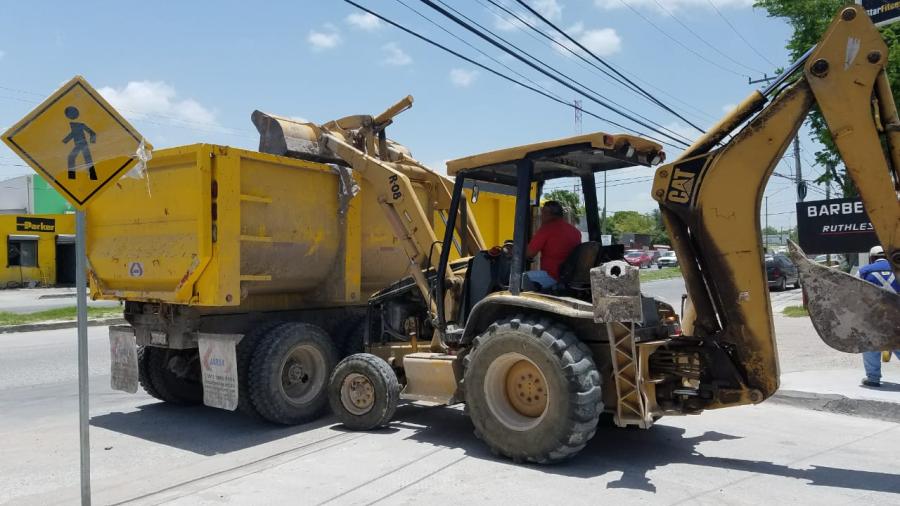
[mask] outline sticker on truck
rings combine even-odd
[[[201,333],[198,340],[201,363],[204,405],[232,411],[236,409],[238,402],[238,383],[235,348],[242,335],[238,334],[205,334]]]

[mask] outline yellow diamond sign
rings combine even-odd
[[[81,76],[76,76],[57,91],[25,117],[3,134],[3,141],[59,191],[77,210],[83,210],[91,199],[129,170],[138,162],[137,154],[143,137],[105,100]]]

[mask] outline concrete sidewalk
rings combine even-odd
[[[863,387],[860,383],[864,373],[861,355],[843,353],[828,347],[817,335],[808,317],[791,318],[775,314],[774,320],[781,370],[781,387],[774,397],[774,401],[812,409],[867,417],[900,422],[900,362],[894,357],[890,362],[882,364],[882,388]]]
[[[0,290],[0,311],[16,313],[30,313],[52,309],[68,307],[74,307],[76,303],[76,289],[72,287],[61,287],[57,288],[25,288]],[[91,307],[115,307],[120,304],[115,301],[93,301],[89,299],[87,304]]]

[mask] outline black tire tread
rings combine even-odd
[[[251,401],[259,415],[271,422],[287,425],[301,424],[315,420],[325,412],[328,406],[327,389],[331,371],[325,373],[326,380],[323,384],[322,393],[311,404],[310,408],[304,413],[291,413],[277,401],[280,394],[269,386],[269,379],[273,376],[275,368],[280,367],[280,362],[272,359],[282,341],[296,334],[302,335],[322,348],[328,362],[330,358],[332,369],[337,361],[338,351],[327,333],[318,326],[299,322],[290,322],[281,324],[268,332],[257,344],[249,365],[248,386]]]
[[[263,337],[277,327],[284,323],[280,321],[266,321],[256,326],[246,333],[236,347],[235,351],[236,355],[236,366],[238,374],[238,405],[237,410],[244,414],[253,418],[260,419],[261,417],[253,403],[251,398],[249,386],[249,374],[250,364],[258,343]]]
[[[147,346],[140,346],[137,351],[138,363],[138,381],[143,390],[150,396],[160,400],[163,400],[151,381],[149,372],[150,366],[149,362],[152,349]]]
[[[151,348],[147,348],[150,353],[148,364],[148,373],[149,379],[159,399],[172,404],[185,406],[201,404],[203,400],[202,385],[182,384],[173,384],[173,378],[174,374],[167,370],[166,363],[169,350],[161,348]]]
[[[349,429],[362,431],[375,429],[389,424],[396,410],[399,400],[400,385],[395,372],[386,361],[376,356],[366,353],[357,353],[347,357],[340,362],[332,374],[329,383],[329,398],[332,410],[344,426]],[[359,364],[364,371],[369,370],[377,375],[384,383],[386,396],[384,404],[377,403],[373,410],[382,405],[382,411],[378,417],[363,424],[358,417],[344,410],[340,397],[340,389],[345,369],[352,369]],[[340,376],[341,382],[336,381]]]
[[[464,376],[477,352],[478,348],[495,334],[507,330],[518,330],[532,334],[540,344],[552,351],[560,361],[567,383],[572,408],[568,418],[569,435],[556,441],[555,448],[540,455],[507,455],[517,462],[522,461],[544,464],[560,462],[573,456],[583,449],[594,435],[603,407],[600,376],[593,361],[591,351],[573,332],[563,325],[548,318],[532,318],[521,315],[517,315],[491,324],[485,332],[475,338],[472,347],[463,360]],[[502,449],[485,440],[494,454],[503,455]],[[483,435],[476,428],[475,435],[484,441]]]

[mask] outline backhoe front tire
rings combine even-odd
[[[289,425],[305,423],[316,419],[322,415],[328,406],[327,389],[329,377],[337,362],[338,353],[334,344],[326,332],[315,325],[294,322],[283,324],[270,331],[258,342],[249,366],[249,392],[253,405],[262,417],[272,422]]]
[[[566,327],[546,319],[539,320],[519,316],[493,324],[474,340],[472,350],[464,359],[464,382],[467,407],[477,436],[488,444],[493,452],[520,462],[551,463],[564,460],[578,453],[594,435],[602,408],[600,377],[589,349]]]
[[[400,387],[396,374],[389,364],[379,357],[365,353],[358,353],[347,357],[338,364],[331,376],[328,391],[331,408],[342,424],[350,430],[363,431],[375,429],[387,425],[395,413],[399,399]]]

